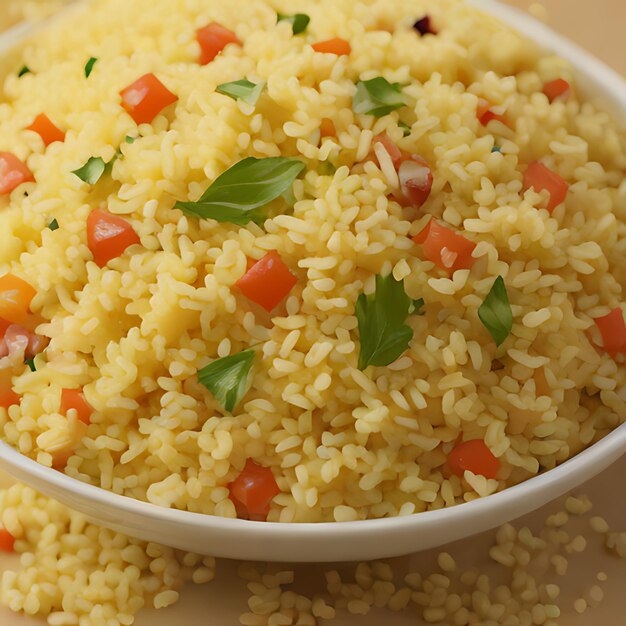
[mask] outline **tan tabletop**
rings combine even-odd
[[[565,626],[588,626],[595,623],[604,626],[621,626],[626,623],[626,576],[624,562],[607,554],[599,538],[591,536],[587,550],[571,563],[569,574],[559,582],[562,592],[559,602],[562,612],[559,623]],[[624,52],[624,26],[626,22],[626,0],[543,0],[553,27],[582,45],[622,73],[626,73],[626,56]],[[220,561],[217,580],[202,587],[189,586],[183,592],[181,602],[174,607],[160,611],[147,610],[141,613],[136,622],[137,626],[169,626],[173,624],[229,626],[238,624],[240,615],[247,610],[247,593],[243,582],[237,576],[235,563]],[[614,530],[626,531],[626,502],[622,485],[620,497],[615,498],[626,475],[626,457],[620,462],[575,492],[588,494],[594,502],[594,514],[603,516]],[[490,574],[496,571],[486,554],[494,533],[487,533],[445,547],[464,566],[472,565]],[[401,615],[389,612],[374,611],[365,617],[355,617],[340,613],[328,626],[379,626],[391,624],[395,626],[418,626],[413,610]],[[606,600],[599,606],[579,616],[574,609],[574,601],[596,582],[595,575],[599,570],[608,574],[608,581],[602,584]],[[323,589],[323,567],[302,566],[296,568],[296,579],[309,596]],[[540,526],[547,515],[562,506],[562,500],[516,522],[516,526]],[[436,551],[393,561],[403,571],[409,567],[419,570],[419,563],[432,564]],[[32,626],[40,623],[0,609],[0,626]],[[511,4],[526,9],[532,4],[529,0],[506,0]],[[8,562],[0,558],[0,568]],[[532,8],[535,15],[543,10]]]
[[[547,8],[548,22],[551,27],[570,38],[621,73],[626,75],[626,59],[624,37],[624,28],[626,24],[626,0],[540,0],[500,0],[506,4],[510,4],[519,8],[528,9],[536,16],[547,13],[540,5]]]

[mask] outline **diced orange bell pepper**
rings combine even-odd
[[[333,38],[328,40],[322,41],[312,44],[312,48],[317,52],[334,54],[338,56],[346,55],[350,55],[352,50],[349,42],[341,38]]]
[[[31,328],[33,324],[29,324],[30,305],[33,299],[36,294],[36,290],[28,283],[22,279],[10,273],[0,276],[0,318],[5,322],[12,324],[18,324],[27,328]]]
[[[320,127],[320,134],[321,138],[328,137],[336,137],[337,133],[335,125],[332,119],[328,118],[324,118],[321,122]]]
[[[20,398],[13,390],[10,375],[5,374],[3,373],[0,377],[0,407],[8,410],[12,406],[20,403]]]
[[[431,219],[425,228],[413,238],[414,242],[422,246],[422,251],[425,258],[431,261],[441,268],[450,271],[455,271],[459,269],[470,269],[476,260],[472,256],[476,244],[453,230],[440,224],[436,219]]]
[[[61,414],[67,414],[72,409],[77,410],[78,419],[88,426],[91,422],[91,416],[93,412],[92,408],[87,402],[81,389],[63,389],[61,396]]]
[[[15,551],[15,546],[14,548],[15,541],[14,537],[4,528],[0,528],[0,552],[11,553]]]
[[[27,130],[31,130],[39,134],[43,141],[45,146],[47,146],[54,142],[63,142],[65,139],[65,132],[61,131],[44,113],[40,113],[35,119],[31,125],[26,128]]]
[[[457,445],[448,455],[447,462],[452,473],[462,478],[465,471],[468,470],[475,474],[479,474],[489,479],[495,479],[500,468],[500,461],[493,454],[486,445],[483,440],[477,439],[464,442]]]
[[[615,358],[619,352],[626,353],[626,326],[621,307],[617,307],[608,314],[602,317],[593,319],[600,331],[603,341],[603,348],[611,357]]]

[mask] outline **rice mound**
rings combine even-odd
[[[62,9],[65,4],[67,4],[66,0],[3,0],[2,9],[2,13],[0,13],[0,32],[19,23],[24,20],[39,20],[48,16]]]
[[[542,84],[559,76],[574,82],[571,68],[495,20],[456,0],[185,1],[108,0],[95,2],[56,23],[25,45],[22,56],[31,73],[18,78],[15,66],[6,67],[0,118],[0,148],[25,160],[37,179],[0,201],[0,272],[18,275],[38,290],[31,308],[45,319],[37,332],[49,339],[42,368],[18,370],[12,380],[21,405],[0,410],[0,433],[15,449],[49,467],[66,454],[65,474],[108,490],[159,505],[228,517],[238,516],[227,487],[250,459],[272,469],[281,492],[273,499],[269,522],[341,521],[402,515],[450,506],[494,493],[565,461],[622,423],[626,414],[626,372],[621,362],[594,348],[599,341],[593,319],[621,305],[625,280],[626,140],[609,114],[577,98],[549,104]],[[294,184],[294,212],[243,227],[188,217],[173,207],[175,200],[197,198],[220,173],[247,156],[295,156],[306,162],[305,176]],[[392,365],[358,370],[357,296],[374,290],[375,275],[391,273],[404,284],[409,297],[425,299],[425,315],[408,318],[414,335],[407,352]],[[423,156],[433,167],[434,189],[422,211],[406,210],[390,197],[394,177],[370,157],[373,137],[384,131],[402,149]],[[282,308],[267,316],[233,287],[246,271],[247,258],[258,259],[275,249],[299,280]],[[226,413],[197,378],[198,370],[214,360],[252,347],[259,351],[252,387],[233,415]],[[459,230],[476,243],[474,268],[447,274],[423,258],[410,238],[423,229],[431,215]],[[99,206],[130,221],[142,242],[101,269],[94,262],[86,238],[86,217]],[[150,71],[180,98],[175,107],[139,128],[120,106],[119,91]],[[397,111],[380,118],[352,112],[355,81],[380,76],[403,85],[410,104],[401,111],[412,131],[404,138]],[[515,320],[511,335],[499,350],[476,314],[497,275],[505,278]],[[496,480],[466,471],[462,478],[444,471],[447,454],[460,440],[483,439],[502,465]],[[567,201],[550,214],[544,208],[546,194],[521,189],[524,166],[539,159],[571,183]],[[213,20],[235,31],[243,46],[230,46],[211,64],[199,66],[195,31]],[[243,77],[267,81],[267,91],[255,108],[223,97],[214,87]],[[88,428],[59,411],[60,389],[80,387],[95,412]],[[24,128],[42,111],[68,130],[65,142],[48,146]],[[71,173],[93,156],[109,162],[121,148],[110,175],[90,188]],[[483,96],[515,122],[513,127],[480,125],[475,109]],[[315,53],[309,44],[338,35],[351,43],[349,57]],[[305,33],[294,36],[289,22],[275,22],[277,13],[307,13],[312,19]],[[410,26],[426,13],[438,27],[439,35],[420,37]],[[320,122],[332,118],[339,133],[320,142]],[[90,56],[99,60],[88,81],[83,69]],[[53,231],[45,228],[54,218],[61,227]]]

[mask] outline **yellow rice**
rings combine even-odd
[[[551,105],[541,92],[543,83],[561,76],[573,81],[571,69],[501,24],[456,0],[294,0],[170,0],[97,1],[27,43],[21,56],[32,72],[18,79],[15,66],[7,67],[0,113],[0,148],[26,160],[36,179],[0,202],[0,274],[11,271],[38,289],[32,307],[47,320],[37,331],[50,339],[43,368],[17,373],[12,382],[22,404],[0,412],[0,434],[19,451],[50,467],[61,451],[72,450],[65,474],[115,492],[160,505],[235,518],[227,487],[249,458],[272,469],[282,492],[273,500],[270,522],[339,521],[409,514],[453,505],[498,491],[563,462],[616,427],[626,416],[625,367],[592,347],[593,321],[623,301],[626,197],[624,136],[607,114],[577,98]],[[295,210],[258,226],[240,227],[187,217],[172,208],[175,200],[198,197],[217,175],[245,156],[299,156],[308,165],[305,179],[294,184]],[[355,305],[358,293],[373,291],[375,275],[390,273],[404,281],[408,295],[426,300],[425,315],[408,318],[415,335],[406,353],[391,366],[359,371]],[[123,148],[110,177],[91,189],[70,173],[94,155],[109,161],[136,126],[119,105],[119,91],[147,72],[153,72],[180,98],[174,110],[139,128],[140,140]],[[368,159],[373,136],[384,131],[404,150],[422,155],[433,165],[434,187],[425,211],[411,213],[389,198],[395,172]],[[246,272],[246,257],[258,258],[275,249],[299,279],[284,306],[271,317],[261,315],[232,286]],[[251,390],[231,417],[196,380],[199,367],[254,345],[260,353]],[[409,237],[421,231],[430,214],[463,231],[477,244],[475,267],[446,276],[422,258]],[[90,211],[100,206],[131,221],[143,244],[99,270],[87,246],[85,222]],[[411,134],[403,139],[397,113],[378,119],[351,111],[354,81],[379,75],[406,85]],[[442,465],[458,438],[483,439],[502,465],[497,481],[467,472],[464,478],[443,476]],[[504,276],[515,314],[512,334],[498,351],[476,313],[497,275]],[[522,193],[522,168],[538,158],[572,183],[567,201],[551,214],[540,208],[546,194]],[[214,20],[234,30],[244,47],[231,46],[208,66],[197,65],[196,29]],[[267,81],[267,92],[255,109],[215,94],[215,85],[244,77]],[[95,412],[86,433],[59,411],[60,389],[82,387]],[[44,148],[38,136],[23,130],[42,111],[68,131],[66,141]],[[482,127],[475,116],[479,97],[486,97],[515,121],[515,129]],[[338,58],[313,52],[310,43],[336,36],[350,40],[352,55]],[[307,12],[312,20],[305,34],[294,36],[288,23],[276,23],[276,13]],[[428,12],[441,34],[420,39],[410,25]],[[340,133],[318,147],[321,119],[332,117]],[[100,59],[88,81],[82,69],[90,56]],[[339,166],[332,176],[320,171],[324,160]],[[62,227],[53,232],[45,228],[54,217]]]

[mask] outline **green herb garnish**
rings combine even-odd
[[[101,157],[90,157],[88,161],[80,168],[71,172],[74,174],[84,182],[88,184],[93,185],[97,183],[105,172],[107,165]]]
[[[281,21],[286,21],[292,24],[292,28],[293,34],[296,35],[301,33],[305,31],[310,21],[310,17],[308,15],[299,13],[292,15],[288,15],[277,13],[277,23]]]
[[[133,144],[137,139],[130,136],[126,136],[124,140],[126,144]]]
[[[246,79],[242,79],[237,81],[221,84],[216,87],[216,91],[220,93],[228,96],[236,100],[240,100],[254,106],[258,100],[265,87],[265,82],[261,82],[256,84]]]
[[[358,364],[359,369],[363,370],[370,365],[385,366],[394,362],[408,347],[414,332],[405,322],[410,314],[420,311],[423,306],[423,300],[412,301],[406,293],[403,281],[397,281],[391,274],[385,277],[378,275],[376,279],[376,291],[370,295],[360,294],[356,304],[356,314],[361,345]]]
[[[21,77],[25,75],[26,74],[31,73],[31,70],[27,67],[29,66],[24,65],[19,71],[18,73],[18,77]]]
[[[207,388],[226,411],[231,413],[249,389],[252,381],[250,374],[255,357],[255,350],[247,350],[237,354],[218,359],[204,368],[198,371],[199,382]]]
[[[389,83],[384,77],[377,77],[372,79],[358,82],[356,93],[353,99],[353,109],[356,114],[369,114],[377,117],[381,117],[386,115],[393,111],[406,105],[401,85],[394,83]]]
[[[37,371],[37,369],[35,363],[34,356],[33,358],[25,360],[25,364],[30,368],[31,372],[33,372]]]
[[[500,275],[494,282],[489,293],[478,310],[478,314],[481,321],[493,338],[497,346],[501,345],[509,335],[512,329],[513,317],[504,280]]]
[[[186,213],[197,217],[241,225],[245,225],[251,221],[261,222],[265,219],[261,209],[287,191],[305,166],[302,161],[292,158],[274,157],[262,158],[248,157],[228,169],[215,180],[197,202],[177,202],[175,206]]]
[[[411,134],[411,127],[403,121],[399,121],[398,123],[399,129],[400,127],[403,131],[403,136],[406,137]]]
[[[411,314],[414,314],[422,317],[425,313],[424,309],[425,303],[424,298],[420,298],[413,301],[412,304],[413,310],[408,312]]]
[[[86,64],[84,70],[86,78],[88,78],[92,72],[94,66],[98,59],[94,57],[91,57]]]
[[[54,231],[58,229],[59,227],[58,221],[55,217],[49,224],[48,226],[49,230]]]

